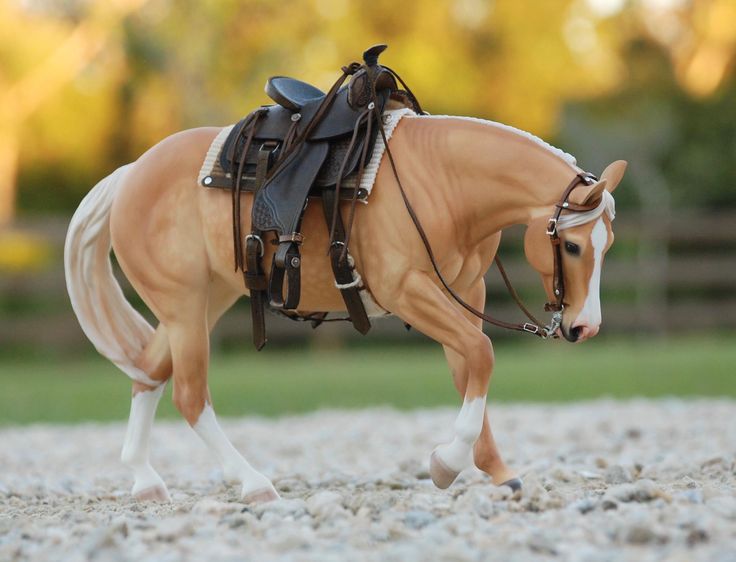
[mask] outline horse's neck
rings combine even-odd
[[[522,134],[487,123],[448,117],[411,119],[412,125],[423,138],[435,137],[432,143],[422,143],[433,148],[427,159],[427,172],[431,177],[444,178],[452,195],[447,201],[455,222],[468,230],[467,239],[479,242],[513,224],[528,224],[531,219],[548,214],[577,170],[559,155]]]

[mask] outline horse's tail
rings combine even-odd
[[[135,366],[134,362],[152,337],[154,328],[128,303],[114,275],[110,258],[111,245],[110,222],[111,207],[122,179],[131,165],[127,164],[99,182],[85,197],[72,217],[65,242],[64,258],[66,283],[73,309],[85,334],[100,353],[114,363],[133,380],[151,384],[151,380],[146,374]]]

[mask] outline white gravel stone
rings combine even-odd
[[[606,468],[604,476],[606,483],[611,484],[620,484],[632,482],[632,477],[628,470],[623,467],[619,465],[613,465]]]
[[[496,487],[477,469],[466,470],[446,492],[433,488],[427,471],[429,454],[438,443],[451,439],[457,409],[399,412],[389,409],[326,411],[275,419],[249,418],[223,421],[224,430],[255,467],[271,478],[283,499],[265,504],[243,505],[238,487],[221,483],[222,471],[184,422],[157,422],[152,433],[152,462],[170,488],[172,503],[137,503],[127,494],[133,478],[118,458],[126,427],[121,424],[0,428],[0,560],[46,562],[106,561],[173,562],[196,560],[236,562],[240,560],[316,562],[406,562],[434,560],[525,562],[533,558],[583,562],[656,561],[731,562],[736,548],[736,401],[704,400],[602,401],[561,405],[490,405],[489,414],[500,450],[526,483],[520,498],[507,487]]]
[[[706,505],[715,513],[727,519],[736,521],[736,498],[733,496],[719,496],[709,500]]]
[[[343,498],[341,494],[330,491],[319,491],[307,499],[306,504],[308,510],[311,515],[316,518],[323,519],[334,517],[339,514],[344,513],[344,509],[342,504]]]
[[[196,515],[208,514],[221,516],[230,513],[240,511],[246,506],[235,503],[228,503],[206,498],[197,502],[192,508],[192,513]]]

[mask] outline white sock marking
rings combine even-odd
[[[451,443],[437,447],[437,453],[444,464],[451,469],[459,472],[472,464],[472,454],[473,448],[481,432],[486,404],[486,395],[471,400],[465,399],[463,405],[454,425],[455,437]]]
[[[242,482],[242,495],[264,488],[274,489],[271,482],[264,476],[255,470],[235,448],[223,432],[217,420],[213,409],[207,402],[197,422],[193,427],[195,431],[210,449],[223,467],[225,480]]]
[[[166,486],[161,478],[151,466],[149,457],[150,451],[150,434],[157,406],[167,384],[163,383],[153,390],[137,393],[132,399],[128,426],[124,444],[121,455],[121,461],[133,469],[135,481],[132,492],[133,496],[143,490],[159,486],[166,491]]]

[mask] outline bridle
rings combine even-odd
[[[494,318],[474,308],[459,296],[446,281],[439,268],[427,236],[406,194],[398,173],[383,126],[383,122],[379,117],[380,131],[388,158],[406,208],[424,245],[435,273],[443,286],[456,302],[473,315],[494,325],[505,329],[528,333],[544,339],[558,338],[557,332],[561,325],[564,308],[565,287],[562,263],[561,241],[558,232],[558,222],[563,211],[576,212],[590,212],[598,206],[598,202],[588,205],[577,204],[568,200],[572,191],[580,185],[588,186],[598,181],[597,177],[587,172],[578,172],[565,189],[560,199],[555,205],[555,210],[548,222],[546,233],[549,237],[552,248],[554,265],[553,276],[553,289],[554,301],[545,303],[544,310],[553,313],[550,323],[545,326],[534,317],[523,303],[512,285],[497,255],[494,260],[509,292],[519,308],[531,322],[513,323]]]
[[[557,331],[561,325],[564,308],[565,286],[562,265],[562,258],[561,241],[558,231],[558,224],[562,211],[577,212],[588,212],[594,210],[598,205],[598,201],[586,206],[569,201],[569,196],[575,188],[581,185],[591,186],[599,179],[594,175],[587,172],[579,172],[566,188],[560,199],[555,205],[555,211],[548,221],[546,232],[550,240],[552,248],[554,265],[553,272],[553,289],[554,301],[545,303],[544,310],[553,313],[551,323],[543,328],[541,335],[544,339],[556,336]]]

